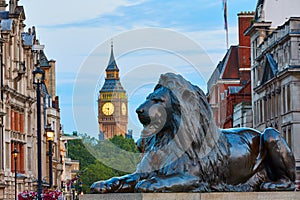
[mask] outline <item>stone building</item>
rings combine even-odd
[[[60,139],[61,141],[61,147],[60,149],[61,153],[61,157],[63,165],[63,170],[61,176],[62,186],[61,186],[63,193],[65,199],[67,200],[72,199],[73,194],[71,185],[73,181],[75,176],[80,172],[80,162],[77,160],[73,160],[69,157],[68,146],[68,141],[80,139],[79,137],[72,135],[62,134]]]
[[[246,35],[251,37],[251,62],[252,84],[253,91],[252,96],[253,122],[254,128],[262,131],[269,126],[278,129],[289,145],[294,153],[296,160],[297,171],[299,174],[300,166],[300,103],[299,99],[300,95],[300,14],[299,9],[300,5],[300,1],[296,0],[280,1],[276,1],[272,0],[268,1],[259,0],[257,4],[254,21],[250,27],[245,32]]]
[[[60,118],[58,98],[55,89],[56,85],[55,80],[55,60],[48,60],[42,49],[38,50],[34,50],[36,46],[43,47],[36,38],[36,31],[34,27],[24,30],[26,17],[24,8],[18,4],[18,0],[10,0],[8,10],[6,0],[0,0],[0,21],[1,25],[0,52],[0,61],[1,65],[0,76],[1,81],[0,120],[0,199],[14,199],[15,185],[14,173],[17,172],[17,193],[26,190],[36,190],[37,182],[37,126],[36,117],[37,119],[36,87],[33,83],[33,72],[36,68],[36,64],[40,63],[40,67],[45,71],[45,82],[42,86],[41,114],[42,124],[42,177],[45,182],[49,183],[49,160],[47,154],[48,148],[48,144],[45,132],[45,128],[50,127],[54,130],[55,134],[53,145],[53,183],[54,187],[60,187],[60,175],[62,171],[62,167],[60,157]],[[14,164],[14,159],[11,152],[16,148],[19,152],[16,167]]]
[[[223,59],[218,65],[211,76],[209,80],[207,85],[208,91],[208,101],[212,107],[214,116],[217,126],[224,128],[229,128],[233,127],[234,118],[234,106],[241,102],[247,102],[251,104],[250,64],[250,37],[243,34],[245,30],[249,27],[250,23],[254,16],[254,13],[250,12],[242,12],[238,14],[238,28],[239,42],[238,46],[231,46],[227,52]],[[246,112],[252,116],[251,110],[245,107],[239,107],[242,109],[242,113]],[[247,122],[247,125],[251,124],[251,122]],[[238,126],[242,126],[245,124],[239,124]]]

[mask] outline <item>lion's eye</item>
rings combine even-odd
[[[152,98],[151,100],[156,103],[160,103],[165,101],[164,100],[160,98]]]

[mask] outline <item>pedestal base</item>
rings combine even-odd
[[[86,194],[79,196],[79,200],[99,200],[97,199],[104,200],[300,200],[300,192],[228,192],[226,193],[123,193],[101,194]]]

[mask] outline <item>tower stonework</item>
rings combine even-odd
[[[99,139],[107,139],[111,138],[115,135],[121,135],[125,136],[127,132],[128,114],[128,102],[126,92],[122,86],[120,80],[119,73],[119,69],[117,65],[114,57],[113,48],[113,43],[111,46],[111,53],[107,68],[106,69],[106,75],[104,84],[99,92],[98,105],[98,112],[99,134]]]
[[[7,6],[8,6],[8,5],[5,0],[0,0],[0,12],[5,11]]]

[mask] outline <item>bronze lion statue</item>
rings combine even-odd
[[[92,193],[127,192],[200,192],[223,191],[268,191],[295,190],[295,160],[293,154],[285,141],[275,129],[269,127],[262,133],[250,128],[238,128],[219,130],[214,123],[211,109],[202,90],[186,80],[182,76],[171,73],[162,74],[154,90],[136,110],[138,117],[144,128],[137,143],[138,148],[142,156],[135,172],[121,177],[114,177],[108,180],[95,182],[91,187]]]

